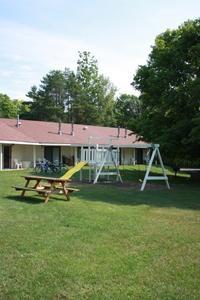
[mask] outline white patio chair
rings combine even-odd
[[[16,169],[20,169],[21,168],[22,170],[22,162],[19,162],[18,159],[14,159],[14,164]]]

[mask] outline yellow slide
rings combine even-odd
[[[67,171],[64,175],[59,178],[63,179],[70,179],[74,174],[82,169],[87,163],[86,161],[81,161],[78,163],[73,167]]]

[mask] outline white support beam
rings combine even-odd
[[[36,165],[36,147],[37,146],[33,145],[33,166],[35,169]]]
[[[3,148],[1,143],[0,146],[0,172],[3,168]]]
[[[77,154],[77,147],[74,147],[74,165],[76,165],[78,161]]]
[[[83,145],[81,148],[81,161],[85,160],[84,159],[83,154]],[[80,181],[82,181],[83,177],[82,172],[82,168],[80,171]]]
[[[167,180],[168,179],[167,176],[148,176],[148,180]]]
[[[132,162],[134,166],[136,163],[136,151],[134,147],[133,149],[133,155]]]
[[[101,175],[104,175],[102,176],[109,175],[114,175],[118,176],[118,173],[116,172],[111,172],[107,171],[105,172],[101,172],[100,176]]]

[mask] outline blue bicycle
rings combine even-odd
[[[55,164],[50,162],[46,160],[42,161],[36,164],[35,169],[34,169],[36,174],[43,173],[55,173],[60,171],[59,166],[55,165]]]

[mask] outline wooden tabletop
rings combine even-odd
[[[25,179],[42,180],[52,181],[63,182],[67,182],[71,181],[70,179],[58,178],[50,177],[40,176],[28,175],[26,175],[21,177],[24,177]]]

